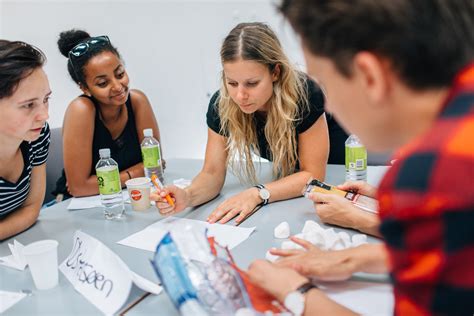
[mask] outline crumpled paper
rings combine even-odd
[[[276,238],[285,239],[289,237],[290,235],[290,227],[288,223],[289,222],[284,221],[275,227],[274,232],[274,237]]]
[[[359,246],[367,243],[367,235],[363,234],[356,234],[351,237],[347,232],[341,232],[337,233],[333,228],[326,229],[322,227],[315,221],[307,220],[301,233],[295,235],[295,237],[305,240],[323,250],[340,250]],[[290,240],[282,242],[281,249],[302,249],[304,248]],[[274,256],[268,252],[266,254],[266,259],[272,262],[278,259],[278,256]]]

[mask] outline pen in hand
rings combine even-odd
[[[153,174],[151,177],[151,180],[153,184],[157,189],[161,190],[165,187],[163,185],[157,176]],[[165,197],[169,205],[174,206],[174,202],[169,194],[168,193]]]

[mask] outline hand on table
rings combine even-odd
[[[347,250],[333,251],[322,251],[307,241],[291,236],[291,240],[304,248],[304,250],[298,249],[271,249],[269,253],[282,257],[274,263],[279,267],[291,268],[295,270],[299,273],[307,277],[312,277],[326,281],[337,281],[349,279],[356,269],[355,265]]]
[[[306,282],[308,282],[307,278],[301,275],[294,270],[289,268],[275,265],[265,260],[256,260],[249,266],[248,275],[251,281],[262,288],[275,297],[281,302],[283,302],[287,294],[293,291]]]
[[[235,195],[221,203],[209,216],[207,222],[214,223],[218,221],[222,224],[227,222],[237,215],[236,222],[238,223],[242,221],[246,216],[248,214],[253,211],[256,206],[262,202],[258,194],[258,188],[250,188],[236,195]]]
[[[189,199],[186,191],[178,187],[172,185],[166,187],[162,189],[158,189],[150,194],[150,199],[156,202],[156,206],[162,215],[170,215],[181,211],[187,207],[189,202]],[[170,205],[165,198],[168,193],[174,202],[174,206]]]

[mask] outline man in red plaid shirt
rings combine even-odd
[[[250,278],[285,303],[290,293],[313,277],[328,280],[341,280],[358,271],[391,273],[395,297],[395,315],[474,315],[474,0],[408,0],[378,1],[356,0],[284,0],[280,8],[301,38],[309,74],[315,78],[326,93],[328,109],[347,130],[358,135],[367,148],[374,150],[397,150],[397,161],[387,173],[378,188],[380,231],[386,245],[368,245],[341,251],[325,252],[299,240],[306,250],[279,250],[272,253],[286,257],[275,264],[261,261],[254,262],[249,269]],[[311,289],[305,296],[304,315],[353,313],[332,301],[317,289]],[[344,210],[349,202],[329,195],[316,195],[314,201],[332,206],[342,226],[358,217]],[[367,185],[357,184],[362,193],[375,194]]]

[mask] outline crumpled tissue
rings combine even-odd
[[[363,234],[356,234],[351,237],[347,232],[335,232],[334,228],[325,229],[316,222],[315,221],[307,220],[301,233],[294,236],[296,237],[305,240],[323,250],[341,250],[359,246],[367,243],[367,235]],[[281,249],[302,249],[304,248],[290,240],[282,241]],[[266,259],[272,262],[279,258],[267,252],[266,255]],[[283,222],[275,228],[275,238],[277,229],[280,225],[287,222]],[[289,231],[289,224],[288,226],[288,233]]]

